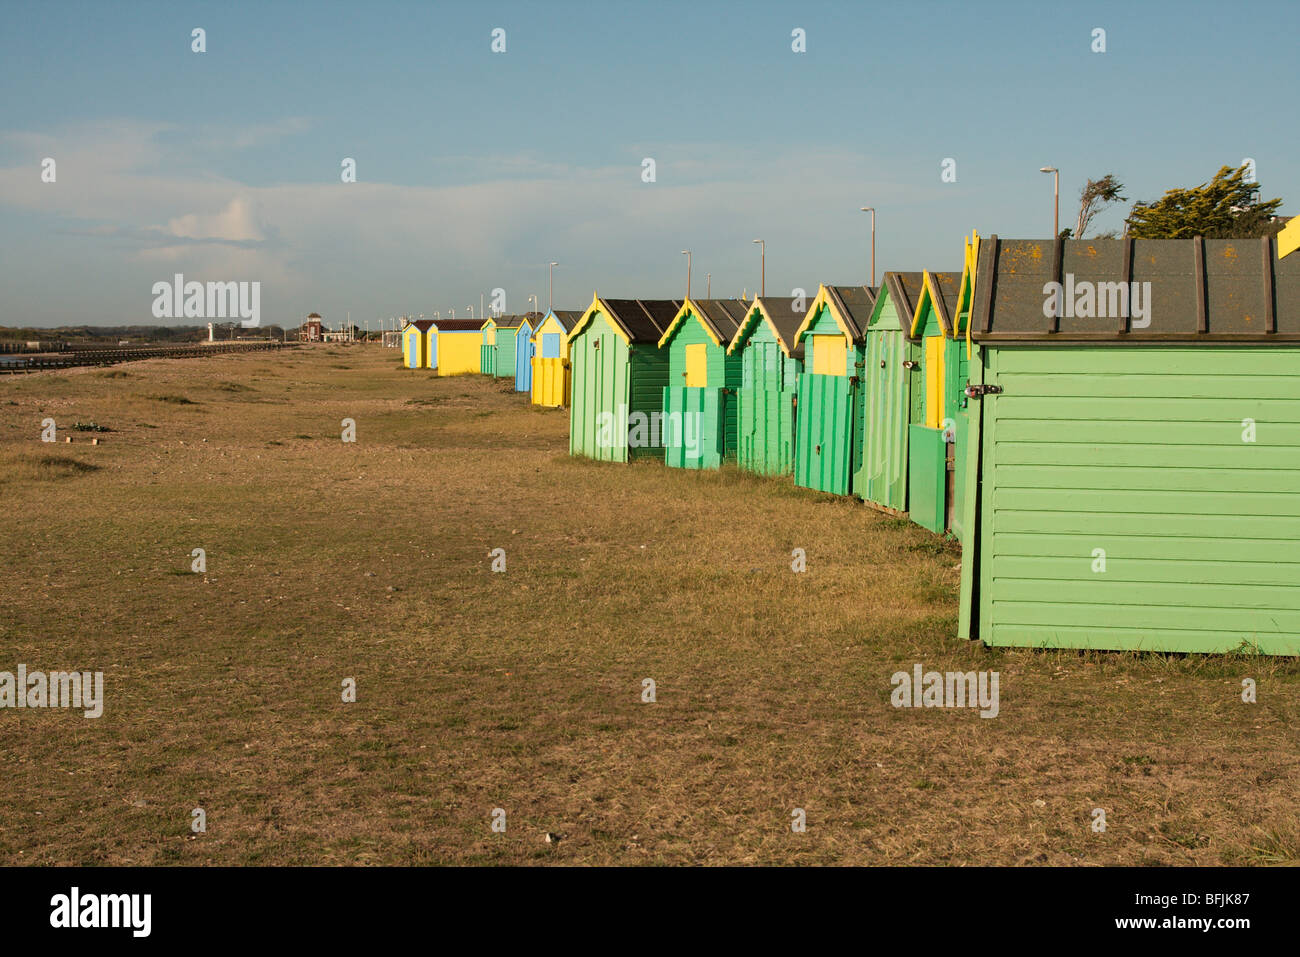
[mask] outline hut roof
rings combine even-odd
[[[478,320],[468,320],[470,319],[458,320],[450,319],[448,320],[421,320],[436,326],[439,332],[480,331],[482,327],[482,323]]]
[[[1160,342],[1300,342],[1300,256],[1278,260],[1276,239],[1189,239],[1001,240],[992,235],[980,243],[970,335],[977,341],[1065,342],[1104,341],[1123,343]],[[1061,283],[1060,310],[1052,304],[1051,282]]]
[[[688,313],[694,313],[703,323],[716,343],[725,347],[735,335],[748,311],[748,304],[741,300],[689,299],[683,302],[659,340],[659,345],[663,346],[680,324],[685,321]]]
[[[756,308],[768,323],[785,353],[797,357],[803,354],[803,345],[795,345],[796,334],[806,315],[805,311],[795,311],[794,300],[788,297],[759,297],[747,304],[746,317]],[[729,346],[729,353],[740,344],[739,330]]]
[[[838,324],[849,338],[856,342],[860,342],[875,307],[880,287],[858,286],[831,286],[821,284],[817,297],[796,331],[796,342],[801,344],[804,335],[823,301],[828,305]]]
[[[912,306],[911,320],[909,324],[911,331],[911,339],[919,338],[924,330],[919,325],[921,319],[921,306],[927,300],[932,302],[944,337],[951,338],[956,327],[958,302],[961,286],[962,272],[935,272],[927,271],[922,274],[923,280],[919,294]]]
[[[434,320],[426,320],[418,320],[408,323],[408,327],[413,327],[422,333],[426,331],[435,324]]]
[[[581,319],[584,314],[583,310],[553,310],[550,314],[554,315],[566,332],[571,331]]]
[[[681,300],[620,300],[603,298],[598,300],[609,317],[620,329],[630,342],[657,343],[669,326],[680,308]]]

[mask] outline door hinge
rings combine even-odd
[[[1003,387],[995,385],[982,385],[968,384],[964,392],[968,397],[977,399],[987,395],[995,395],[1003,393]]]

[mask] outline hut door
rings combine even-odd
[[[842,375],[825,375],[806,373],[798,376],[798,405],[795,471],[795,484],[843,496],[849,493],[853,442],[852,429],[853,422],[854,380]]]
[[[707,346],[703,343],[686,345],[685,350],[686,365],[684,386],[696,388],[706,387],[708,383],[707,370]]]
[[[711,469],[720,467],[722,449],[724,398],[722,390],[670,386],[664,388],[664,413],[660,431],[665,449],[665,463],[671,467],[701,469]]]

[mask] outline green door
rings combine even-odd
[[[720,466],[722,457],[723,413],[725,398],[721,389],[669,386],[663,389],[663,416],[660,429],[665,452],[665,461],[670,467],[700,469],[715,469]]]
[[[793,469],[794,427],[794,392],[765,388],[749,389],[737,389],[738,417],[738,442],[737,459],[740,467],[759,474],[774,475],[788,474]]]
[[[491,376],[495,374],[495,347],[484,343],[480,348],[480,370],[482,374]]]
[[[948,447],[942,430],[914,424],[909,426],[908,455],[909,516],[912,521],[932,532],[941,533],[945,530],[945,510],[947,494]]]
[[[908,426],[911,419],[911,381],[914,373],[904,365],[909,356],[907,339],[899,329],[880,329],[867,335],[863,398],[865,405],[862,442],[862,466],[853,486],[866,500],[900,511],[907,510],[907,474]]]
[[[629,407],[629,348],[602,317],[592,321],[592,327],[572,343],[570,351],[571,374],[570,453],[605,461],[627,462],[629,455],[628,439],[631,414]]]
[[[985,382],[1005,391],[979,399],[983,436],[978,583],[979,638],[992,645],[1223,653],[1252,646],[1267,654],[1300,655],[1300,347],[1284,344],[1265,346],[1106,346],[984,346]]]
[[[853,416],[854,380],[845,376],[806,373],[798,375],[798,431],[796,442],[795,484],[834,494],[847,495],[850,490],[850,469],[853,447]]]

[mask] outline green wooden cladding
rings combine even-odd
[[[866,335],[862,402],[861,465],[854,482],[854,491],[865,500],[901,512],[908,511],[908,450],[909,426],[924,419],[924,378],[920,370],[921,346],[907,339],[903,326],[911,321],[909,317],[900,318],[892,296],[882,290],[881,299]]]
[[[791,473],[794,463],[795,423],[794,390],[751,389],[743,388],[737,394],[738,416],[738,466],[761,475],[781,475]]]
[[[795,398],[798,376],[802,369],[802,361],[786,355],[768,323],[752,312],[747,322],[752,330],[739,350],[741,362],[741,384],[736,396],[737,426],[737,461],[740,468],[764,475],[780,475],[792,472],[794,463],[795,427]]]
[[[661,428],[666,464],[673,468],[714,469],[719,468],[724,455],[723,440],[728,395],[722,389],[668,386],[664,388],[664,416]]]
[[[798,402],[795,473],[795,484],[833,494],[848,495],[852,490],[852,478],[861,469],[861,445],[855,438],[862,433],[864,420],[863,404],[859,402],[858,378],[863,368],[862,344],[849,341],[845,352],[845,375],[816,374],[806,371],[797,376]],[[808,327],[805,338],[804,370],[815,368],[816,335],[844,336],[827,306],[823,305]]]
[[[798,407],[795,470],[795,483],[801,486],[841,495],[850,494],[854,442],[853,437],[856,418],[854,380],[841,376],[804,373],[798,376]]]
[[[600,460],[625,462],[636,457],[662,457],[664,453],[657,434],[662,412],[663,390],[668,378],[667,354],[652,344],[627,344],[602,313],[594,316],[590,323],[570,344],[572,384],[570,435],[570,453]],[[601,429],[603,412],[613,417],[614,429]],[[601,441],[612,433],[612,442]]]
[[[516,373],[515,353],[516,349],[516,334],[519,327],[498,327],[496,334],[496,340],[494,362],[494,369],[490,374],[496,377],[514,377]]]
[[[1271,654],[1300,655],[1300,394],[1300,345],[1206,345],[983,346],[983,380],[1005,390],[980,400],[983,449],[978,545],[969,540],[963,566],[963,595],[977,603],[978,636],[990,645],[1226,653],[1243,647]]]
[[[491,345],[485,344],[480,346],[480,370],[483,375],[494,376],[496,368],[496,347]]]
[[[716,345],[698,318],[692,314],[685,317],[672,332],[671,338],[661,348],[666,355],[668,364],[668,390],[664,396],[664,410],[668,411],[669,397],[678,411],[704,417],[694,420],[702,430],[701,443],[708,448],[700,455],[679,446],[670,447],[665,442],[665,462],[671,467],[716,469],[722,460],[735,458],[737,445],[737,405],[734,394],[742,380],[742,359],[740,354],[727,355],[726,342]],[[688,346],[703,346],[705,351],[706,382],[701,386],[686,387],[687,351]],[[693,394],[706,390],[715,394],[707,398]]]

